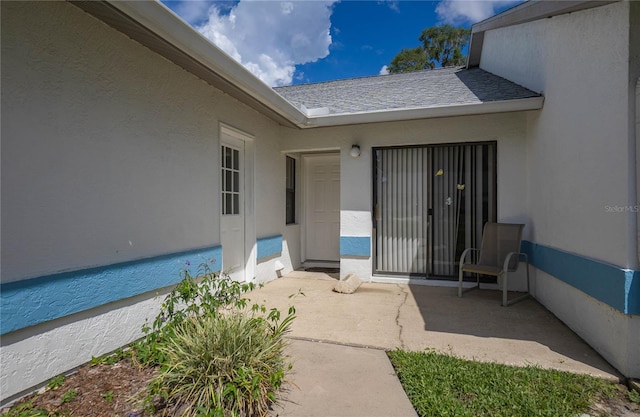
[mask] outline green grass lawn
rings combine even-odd
[[[472,417],[485,416],[497,417],[502,416],[579,416],[589,410],[590,404],[599,399],[606,399],[614,396],[617,390],[615,385],[599,378],[531,367],[522,368],[491,363],[483,363],[465,360],[429,351],[421,353],[411,353],[398,350],[389,352],[389,356],[403,387],[419,416],[468,416]]]

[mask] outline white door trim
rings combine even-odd
[[[316,157],[331,156],[337,156],[340,161],[340,152],[323,152],[319,153],[302,154],[301,157],[302,162],[301,183],[303,184],[302,203],[301,211],[299,212],[301,217],[301,262],[305,262],[309,259],[307,253],[308,217],[307,212],[309,207],[308,206],[309,190],[307,184],[309,178],[308,169],[309,160]],[[338,241],[334,243],[339,246],[339,237]]]
[[[256,239],[255,216],[255,140],[254,136],[224,123],[220,122],[219,144],[218,149],[220,150],[224,141],[224,137],[244,141],[244,229],[245,237],[244,235],[245,246],[244,250],[245,264],[245,282],[251,282],[255,280],[256,270]],[[220,158],[218,158],[218,173],[222,172]],[[220,183],[218,180],[218,190],[217,195],[219,199],[221,194]]]

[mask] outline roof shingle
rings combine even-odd
[[[329,108],[329,114],[347,114],[398,109],[425,108],[474,104],[536,97],[540,95],[517,84],[478,68],[466,69],[459,67],[450,67],[431,70],[358,78],[274,88],[274,90],[298,108]]]

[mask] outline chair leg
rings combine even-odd
[[[503,289],[503,306],[508,306],[525,299],[530,297],[530,292],[529,269],[529,265],[526,261],[527,288],[527,292],[523,295],[522,295],[511,300],[507,300],[506,271],[505,274],[505,279],[504,281],[505,285]]]
[[[480,288],[479,275],[480,274],[476,274],[477,278],[476,283],[476,285],[472,287],[466,288],[463,287],[463,273],[460,269],[459,276],[458,297],[462,297],[462,295],[466,292]]]
[[[503,277],[502,284],[503,282],[503,291],[502,302],[502,306],[508,306],[508,274],[506,271],[501,274]]]

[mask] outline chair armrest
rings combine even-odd
[[[508,268],[512,257],[513,256],[515,255],[519,257],[523,256],[525,258],[525,262],[529,263],[528,262],[528,257],[526,253],[514,252],[509,252],[505,258],[505,260],[503,266],[503,271],[515,271]]]
[[[479,252],[479,249],[475,248],[468,248],[464,250],[460,258],[459,266],[462,267],[464,264],[465,266],[465,259],[468,254],[474,252]]]

